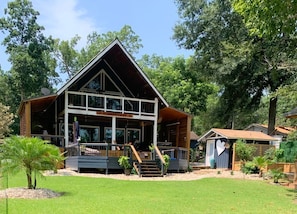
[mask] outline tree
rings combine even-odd
[[[0,140],[2,139],[11,131],[10,126],[13,122],[14,115],[8,111],[11,109],[7,106],[4,106],[1,102],[0,105],[0,119],[1,117],[0,124]]]
[[[244,169],[246,162],[252,160],[253,155],[255,151],[255,147],[246,143],[245,140],[239,139],[236,142],[235,148],[235,152],[236,156],[240,159],[241,163],[242,169]]]
[[[80,50],[76,50],[75,48],[80,38],[81,37],[76,36],[69,41],[60,41],[57,39],[55,43],[55,55],[59,63],[59,67],[63,73],[67,73],[69,79],[101,51],[113,41],[117,38],[121,41],[123,45],[132,56],[138,53],[139,49],[142,48],[141,39],[135,33],[130,26],[126,25],[119,31],[108,31],[107,33],[99,34],[96,32],[89,34],[87,40],[87,45]]]
[[[29,0],[16,0],[9,2],[5,11],[5,16],[0,19],[0,29],[7,34],[2,44],[6,47],[6,53],[9,54],[9,60],[13,66],[9,72],[9,76],[12,80],[12,84],[10,86],[19,100],[38,95],[42,87],[51,88],[52,81],[55,81],[58,75],[55,71],[55,62],[50,54],[53,43],[52,38],[47,38],[41,33],[44,29],[42,26],[38,25],[37,20],[39,13],[33,9],[32,4]]]
[[[1,167],[2,173],[15,173],[24,170],[26,174],[27,180],[27,185],[29,189],[35,189],[37,185],[36,180],[36,175],[42,176],[42,171],[47,170],[56,169],[58,163],[64,159],[60,152],[58,147],[48,144],[40,138],[31,138],[25,137],[14,136],[5,139],[4,143],[0,145],[1,153],[0,152]]]
[[[212,84],[206,83],[198,79],[195,72],[191,72],[188,62],[182,57],[170,58],[164,58],[160,56],[153,55],[152,57],[145,55],[139,62],[140,65],[149,77],[153,83],[160,92],[164,97],[170,104],[172,106],[179,109],[191,114],[196,115],[206,110],[206,101],[209,95],[214,92],[214,87]]]
[[[80,37],[79,36],[75,36],[69,41],[61,41],[58,39],[55,40],[54,52],[58,62],[58,64],[62,73],[66,73],[68,75],[68,79],[70,79],[79,69],[77,59],[78,61],[78,55],[79,55],[78,51],[75,50],[75,47],[80,39]]]
[[[193,0],[189,1],[181,0],[176,1],[179,8],[179,15],[184,21],[177,24],[174,29],[174,38],[178,43],[182,47],[195,50],[196,64],[200,64],[200,74],[207,77],[216,83],[221,87],[219,106],[218,108],[221,121],[225,121],[225,127],[235,128],[234,122],[234,118],[243,118],[239,115],[249,115],[257,109],[264,93],[276,91],[280,86],[290,84],[292,79],[291,77],[295,72],[291,67],[281,66],[288,62],[288,58],[294,58],[294,50],[296,43],[296,39],[287,37],[268,39],[250,35],[240,15],[233,10],[230,1],[226,0],[215,0],[211,1],[201,0]],[[269,126],[269,134],[272,132],[276,110],[277,97],[271,97],[270,103]]]
[[[256,35],[261,37],[266,36],[272,37],[283,34],[283,33],[296,34],[297,22],[296,24],[297,12],[297,1],[293,0],[281,0],[283,1],[275,0],[255,0],[251,1],[241,0],[232,0],[233,8],[244,17],[245,24],[249,29],[251,34]]]
[[[251,35],[256,37],[257,39],[269,44],[268,48],[262,47],[267,50],[264,54],[265,63],[267,64],[267,70],[271,70],[275,78],[282,78],[282,80],[288,79],[288,76],[296,75],[296,56],[295,52],[296,42],[296,29],[297,25],[296,21],[297,5],[297,1],[293,1],[287,0],[283,1],[271,0],[258,0],[254,1],[232,0],[233,7],[243,18],[247,28],[248,28]],[[277,96],[270,98],[268,129],[269,134],[274,131],[274,125],[276,114],[276,110]],[[285,82],[281,81],[278,82],[274,80],[274,84],[270,84],[273,92]],[[274,42],[271,45],[270,41]]]

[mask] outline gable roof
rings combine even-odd
[[[282,126],[276,126],[274,132],[274,134],[280,133],[279,134],[287,135],[293,131],[296,131],[296,128],[292,127]],[[266,130],[268,130],[268,125],[264,124],[252,124],[248,126],[245,130],[247,130],[253,127],[257,127],[262,128]]]
[[[204,141],[212,136],[215,137],[223,137],[227,139],[235,139],[233,140],[240,139],[248,140],[265,141],[275,141],[276,139],[268,135],[261,132],[255,131],[238,130],[226,129],[213,128],[205,134],[198,139],[198,141]]]
[[[297,107],[288,112],[283,115],[287,118],[297,118]]]
[[[198,140],[199,138],[197,134],[193,131],[191,131],[190,134],[190,139],[193,140]]]
[[[118,84],[123,84],[126,82],[130,82],[133,83],[129,85],[129,90],[127,87],[127,93],[129,93],[130,86],[133,93],[138,93],[140,89],[144,90],[152,97],[157,97],[164,106],[164,107],[168,107],[169,105],[156,88],[151,82],[146,75],[131,56],[126,50],[118,39],[116,39],[100,52],[91,60],[78,72],[66,83],[57,91],[57,95],[60,95],[71,88],[75,84],[87,73],[93,69],[97,69],[96,65],[97,66],[103,66],[113,72],[113,74],[123,81]]]

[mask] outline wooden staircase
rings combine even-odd
[[[138,161],[133,162],[133,166],[136,171],[140,177],[163,177],[163,175],[162,171],[159,167],[158,162],[155,160],[141,160],[141,159],[134,146],[132,145],[130,145],[131,150],[135,156],[137,160]],[[161,163],[163,163],[164,165],[165,162],[157,146],[155,146],[155,150],[160,159]]]
[[[139,173],[140,171],[140,176],[143,177],[163,177],[163,176],[159,167],[156,161],[154,160],[145,160],[141,162],[143,163],[139,163],[138,168]]]

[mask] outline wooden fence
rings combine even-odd
[[[252,146],[256,148],[254,155],[254,157],[259,156],[263,156],[268,149],[276,147],[272,145],[260,144],[249,144]],[[240,171],[241,167],[241,162],[237,155],[236,154],[236,144],[237,143],[233,144],[233,149],[232,166],[232,170],[235,171]]]

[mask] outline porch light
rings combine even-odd
[[[225,145],[224,145],[226,149],[229,149],[230,148],[230,144],[227,142],[226,141]]]

